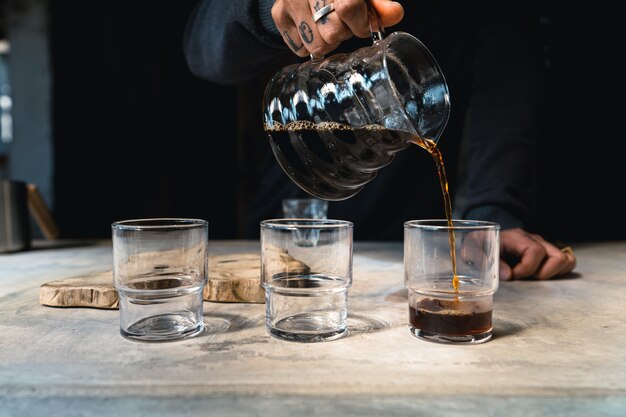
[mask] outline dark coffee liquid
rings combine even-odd
[[[358,128],[332,122],[313,123],[308,121],[297,121],[284,125],[276,124],[271,127],[266,125],[265,130],[269,137],[273,152],[284,170],[293,181],[310,194],[325,200],[344,200],[358,193],[376,174],[377,170],[390,163],[396,153],[413,143],[428,151],[435,162],[443,194],[445,211],[448,226],[452,227],[452,215],[451,202],[443,158],[435,141],[406,132],[390,130],[380,125],[370,125]],[[459,281],[457,275],[454,231],[450,229],[449,236],[453,275],[453,287],[457,292]]]
[[[449,229],[449,247],[452,265],[453,279],[453,287],[456,293],[458,292],[459,280],[457,273],[455,243],[455,238],[452,221],[452,213],[451,200],[449,192],[449,188],[442,154],[434,141],[429,139],[422,139],[415,135],[413,142],[425,149],[431,154],[436,165],[444,200],[444,205],[447,222]]]
[[[482,334],[492,330],[492,310],[483,311],[479,308],[479,304],[469,301],[465,302],[457,300],[423,299],[414,307],[409,307],[409,323],[415,328],[434,334],[448,336],[458,336]]]
[[[412,141],[412,134],[388,130],[377,124],[354,129],[338,123],[324,123],[314,124],[310,122],[298,121],[285,126],[279,125],[266,129],[273,151],[281,166],[290,178],[298,185],[313,196],[330,201],[344,200],[356,194],[371,180],[375,177],[378,170],[392,162],[395,153],[406,148]]]

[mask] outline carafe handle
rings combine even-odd
[[[371,3],[371,0],[366,0],[367,7],[368,11],[368,19],[371,36],[372,40],[374,44],[379,41],[383,39],[384,33],[384,28],[381,22],[379,15]]]

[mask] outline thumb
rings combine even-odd
[[[378,13],[381,21],[381,24],[385,27],[391,26],[399,23],[402,19],[404,15],[404,10],[402,6],[399,2],[388,0],[371,0],[371,3]]]
[[[510,267],[505,261],[501,260],[500,259],[500,263],[499,270],[500,280],[507,281],[511,280],[513,278],[512,275],[512,271]]]

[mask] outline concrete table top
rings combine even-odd
[[[38,287],[47,281],[110,269],[112,260],[110,242],[100,242],[95,245],[45,249],[0,255],[0,416],[170,416],[400,416],[626,416],[626,242],[579,244],[574,247],[579,262],[574,275],[564,280],[503,282],[495,296],[493,340],[475,347],[442,345],[419,340],[409,333],[407,300],[403,284],[402,247],[401,243],[355,243],[353,285],[349,293],[349,336],[334,341],[310,344],[281,341],[267,335],[264,325],[264,304],[203,303],[208,332],[190,340],[155,344],[131,342],[119,336],[119,311],[39,306]],[[212,241],[209,249],[214,254],[259,250],[258,241]]]

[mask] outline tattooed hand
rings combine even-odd
[[[310,55],[318,57],[329,53],[338,47],[340,43],[354,36],[365,38],[370,36],[366,0],[276,0],[272,8],[272,17],[285,42],[294,53],[301,57]],[[386,27],[396,24],[403,18],[403,8],[399,3],[389,0],[370,0],[380,17],[382,25]],[[334,11],[314,23],[312,15],[330,2],[334,2]]]

